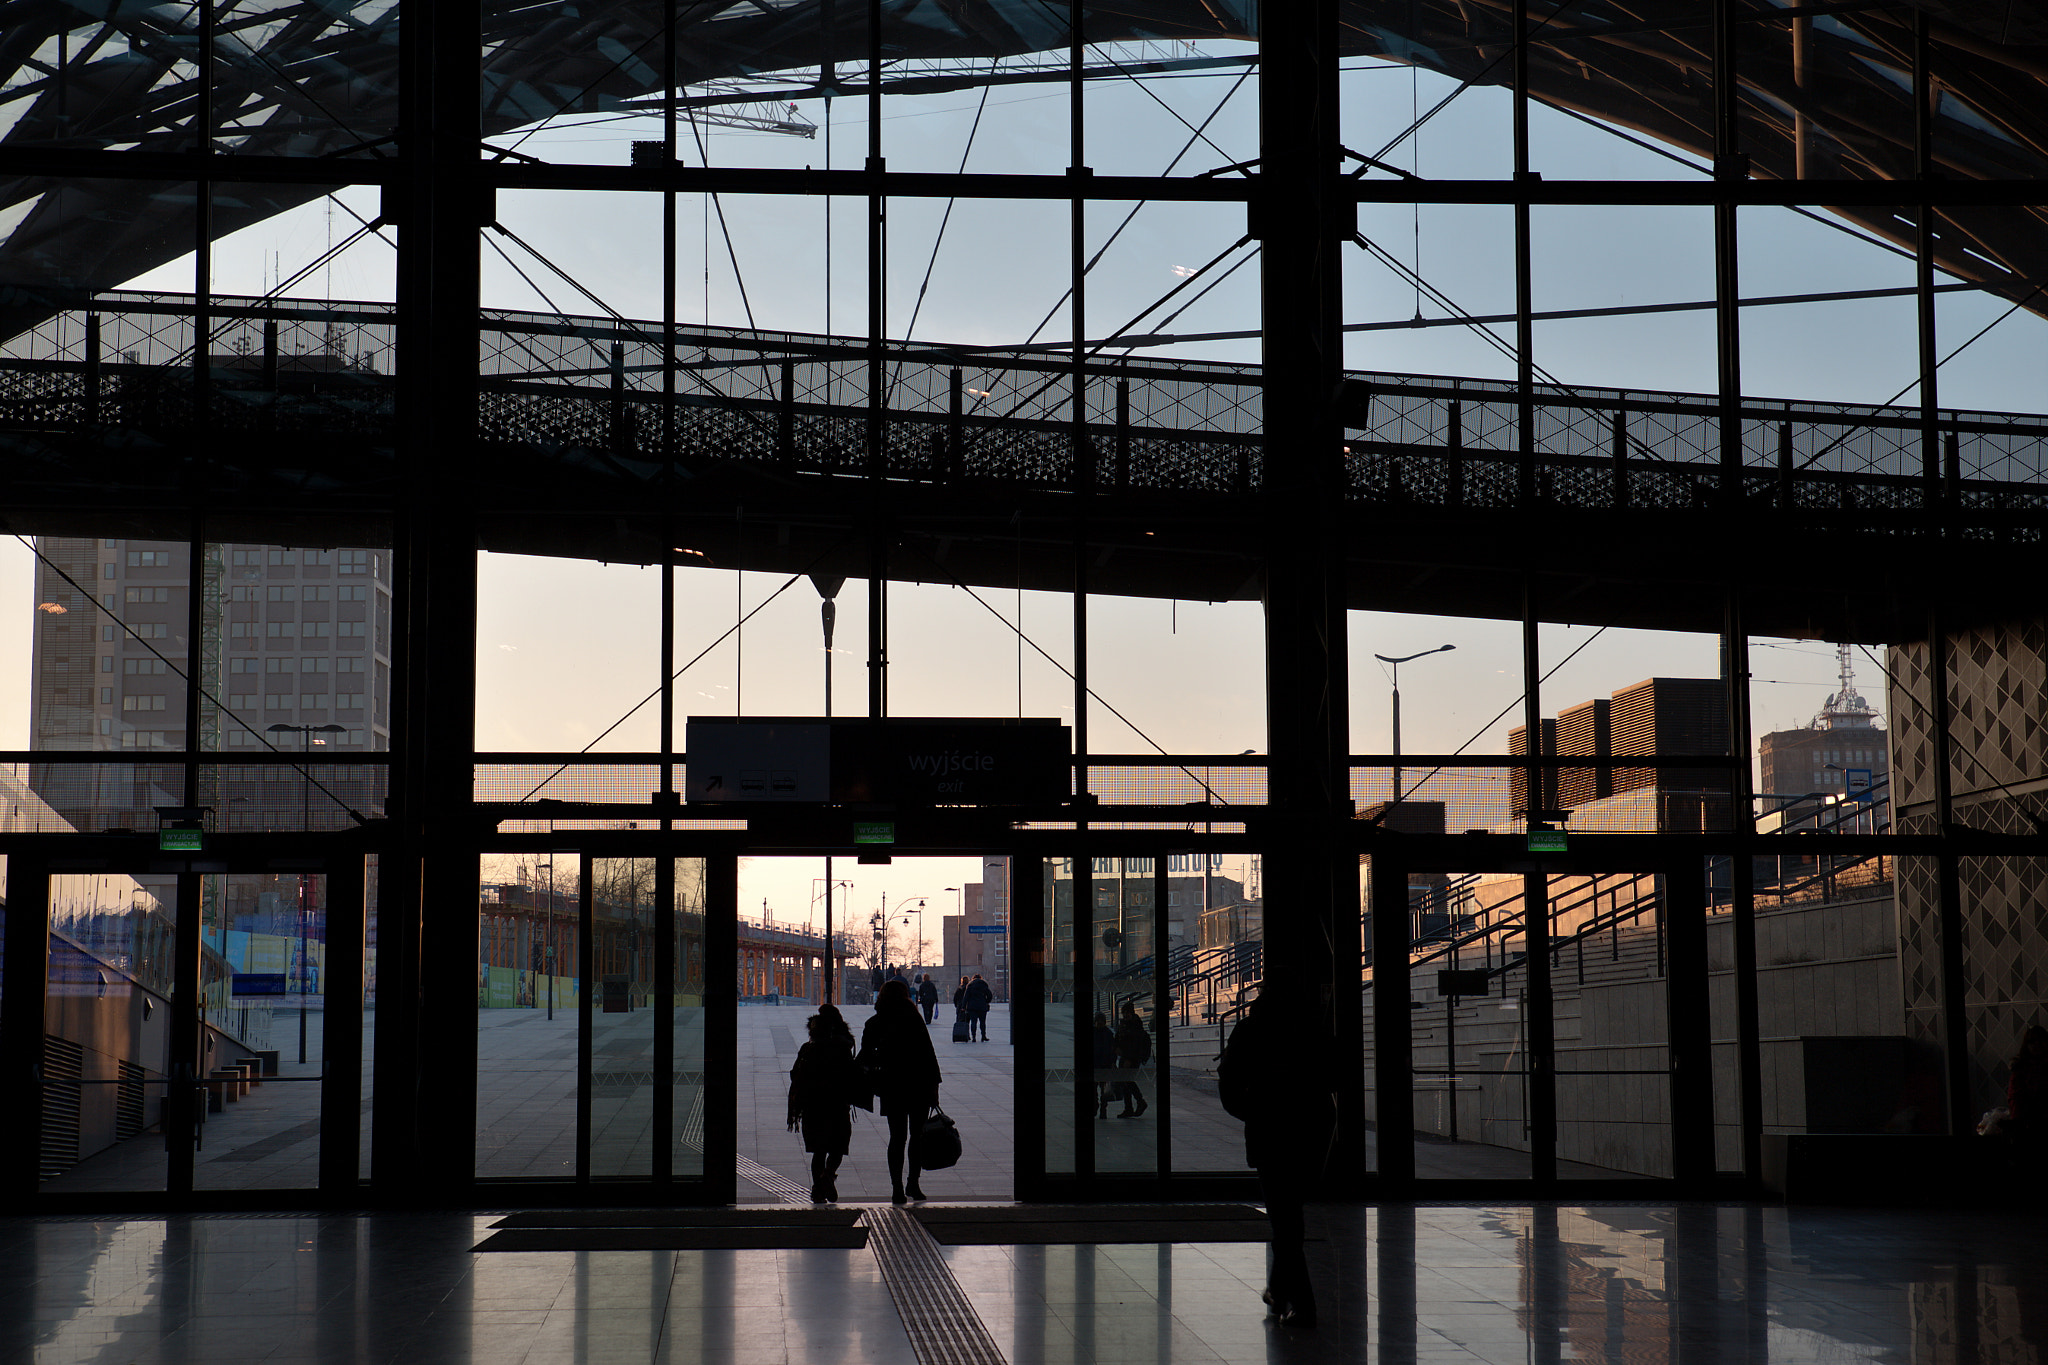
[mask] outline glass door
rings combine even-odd
[[[1711,1176],[1712,1075],[1704,872],[1692,867],[1617,872],[1555,858],[1540,870],[1494,863],[1424,869],[1394,865],[1384,853],[1373,855],[1367,918],[1367,977],[1375,1002],[1365,1058],[1383,1169],[1427,1181],[1620,1181]]]
[[[1140,1196],[1176,1176],[1244,1173],[1242,1127],[1222,1111],[1214,1079],[1221,1038],[1258,975],[1243,962],[1257,940],[1204,946],[1203,932],[1225,922],[1256,925],[1256,912],[1242,903],[1245,878],[1226,879],[1206,864],[1206,855],[1163,853],[1021,860],[1034,887],[1021,876],[1015,894],[1036,908],[1035,924],[1018,923],[1018,942],[1033,945],[1018,1002],[1039,1015],[1036,1026],[1019,1025],[1018,1096],[1020,1119],[1038,1107],[1037,1143],[1020,1127],[1019,1197],[1057,1195]],[[1233,889],[1235,917],[1223,914],[1226,882]]]
[[[731,918],[713,915],[709,859],[564,853],[485,859],[479,899],[477,984],[478,1074],[476,1169],[478,1178],[624,1183],[702,1182],[707,1172],[729,1166],[712,1113],[719,1091],[706,1071],[708,1034],[717,1029],[708,1003],[733,984],[715,969],[717,925]]]
[[[10,1049],[27,1049],[37,1084],[34,1189],[48,1196],[344,1188],[357,1180],[364,1020],[364,880],[360,857],[334,864],[274,861],[259,871],[123,870],[115,866],[34,874],[17,858],[9,911],[34,920],[11,926],[10,946],[33,957],[36,971],[12,974],[8,999]]]

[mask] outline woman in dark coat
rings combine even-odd
[[[814,1204],[837,1200],[836,1173],[849,1149],[852,1125],[850,1107],[861,1076],[854,1062],[854,1039],[840,1012],[828,1002],[806,1022],[809,1039],[801,1048],[790,1073],[787,1119],[790,1131],[801,1130],[806,1151],[811,1154],[812,1185],[811,1197]]]
[[[877,1108],[888,1122],[887,1161],[892,1184],[892,1201],[897,1204],[926,1198],[919,1185],[920,1155],[915,1133],[937,1103],[941,1077],[929,1033],[907,983],[894,979],[883,984],[873,1014],[864,1027],[858,1062],[876,1094]],[[910,1165],[907,1186],[902,1172],[906,1154]]]

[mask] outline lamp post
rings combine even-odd
[[[825,917],[823,937],[825,967],[820,1003],[833,1003],[834,957],[832,898],[834,890],[841,887],[850,888],[853,884],[850,880],[830,878],[831,860],[828,856],[826,861],[827,877],[813,879],[814,888],[820,881],[824,882]],[[815,891],[812,904],[816,903]]]
[[[905,911],[901,908],[913,897],[899,897],[899,912],[903,917],[903,922],[908,925],[914,913],[918,927],[917,956],[917,966],[923,967],[924,938],[922,927],[922,918],[925,908],[925,897],[916,897],[918,902],[915,912]],[[886,892],[883,896],[884,917],[886,920]]]
[[[871,972],[871,990],[878,995],[883,981],[883,976],[886,966],[886,916],[878,910],[870,919],[873,941],[873,966]]]
[[[549,853],[547,872],[546,942],[544,948],[543,958],[548,977],[547,1020],[553,1022],[555,1003],[556,948],[553,915],[555,904],[554,877],[554,854],[552,849]]]
[[[299,978],[301,1003],[299,1009],[299,1064],[307,1063],[308,1035],[307,985],[311,972],[308,939],[310,874],[302,871],[299,875]],[[279,723],[266,727],[269,733],[296,733],[300,736],[302,755],[308,753],[311,744],[327,742],[311,738],[316,734],[345,733],[346,727],[336,724],[305,726]],[[302,765],[302,833],[310,828],[310,773]]]
[[[1402,799],[1401,748],[1400,728],[1401,708],[1398,684],[1398,665],[1433,654],[1456,649],[1454,644],[1445,644],[1436,648],[1405,656],[1393,657],[1375,654],[1375,658],[1389,665],[1392,671],[1392,689],[1391,694],[1392,716],[1393,804],[1398,804]]]
[[[811,575],[811,581],[821,597],[820,612],[824,658],[824,717],[829,723],[833,712],[832,687],[833,679],[832,654],[836,612],[835,597],[845,581],[843,576]],[[823,937],[826,944],[822,1000],[829,1003],[833,998],[834,963],[832,953],[833,934],[832,889],[833,858],[828,854],[825,860],[826,895]]]
[[[964,967],[966,960],[966,941],[968,936],[964,918],[964,891],[957,887],[946,887],[941,890],[956,893],[956,944],[959,954],[959,963]]]

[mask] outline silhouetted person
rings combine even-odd
[[[801,1129],[806,1151],[811,1154],[812,1202],[836,1201],[836,1174],[849,1149],[852,1127],[850,1110],[861,1080],[854,1056],[854,1041],[849,1027],[836,1007],[827,1003],[806,1022],[809,1040],[802,1046],[791,1069],[787,1116],[790,1131]]]
[[[1134,1072],[1150,1059],[1152,1044],[1151,1035],[1132,1003],[1126,1000],[1116,1033],[1117,1066]],[[1135,1118],[1143,1115],[1149,1107],[1135,1078],[1116,1082],[1124,1105],[1118,1118]]]
[[[1098,1011],[1093,1015],[1092,1040],[1092,1064],[1096,1071],[1097,1105],[1097,1118],[1102,1121],[1109,1117],[1108,1106],[1116,1085],[1104,1075],[1115,1067],[1117,1046],[1116,1033],[1108,1026],[1106,1014]]]
[[[931,1110],[937,1106],[941,1077],[928,1029],[922,1025],[907,982],[896,980],[885,983],[870,1019],[864,1026],[858,1062],[875,1092],[877,1107],[888,1123],[887,1161],[892,1184],[892,1202],[926,1198],[919,1186],[920,1156],[916,1135]],[[903,1174],[906,1154],[909,1162],[907,1187]]]
[[[1337,1047],[1326,1022],[1298,997],[1268,987],[1230,1034],[1217,1075],[1224,1110],[1245,1122],[1247,1163],[1257,1171],[1271,1226],[1270,1265],[1264,1300],[1284,1325],[1314,1327],[1316,1310],[1305,1250],[1305,1203],[1323,1176],[1336,1126],[1334,1069]]]
[[[978,1030],[980,1041],[988,1041],[986,1022],[993,1002],[993,991],[981,974],[976,973],[966,987],[966,995],[971,1040]]]
[[[935,982],[931,978],[929,974],[922,974],[919,979],[917,998],[922,1007],[923,1021],[928,1027],[933,1021],[935,1011],[939,998],[939,992]]]

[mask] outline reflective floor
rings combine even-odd
[[[1638,1362],[1926,1362],[1931,1365],[2027,1365],[2048,1359],[2048,1243],[2036,1214],[1797,1209],[1741,1204],[1618,1202],[1587,1206],[1511,1204],[1324,1206],[1312,1210],[1310,1255],[1323,1310],[1314,1332],[1280,1327],[1262,1315],[1263,1248],[1255,1244],[942,1247],[901,1243],[907,1218],[879,1228],[868,1250],[473,1253],[494,1217],[447,1214],[0,1220],[0,1359],[9,1362],[503,1362],[912,1362],[1353,1361],[1523,1364],[1581,1359]],[[949,1318],[930,1305],[965,1304]]]

